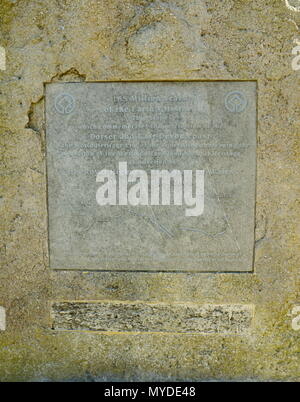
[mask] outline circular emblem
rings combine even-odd
[[[55,102],[54,105],[57,112],[61,114],[69,114],[74,110],[75,106],[75,102],[74,98],[70,94],[64,93],[62,93],[55,98]]]
[[[245,96],[242,92],[238,91],[232,91],[227,94],[225,100],[225,106],[227,110],[233,113],[239,113],[246,109],[247,104],[247,100]]]

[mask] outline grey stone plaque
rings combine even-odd
[[[189,81],[185,82],[140,82],[52,83],[46,85],[46,125],[50,267],[57,269],[137,271],[178,271],[193,272],[214,271],[233,272],[252,271],[254,236],[255,179],[256,161],[256,82],[201,82]],[[151,205],[151,174],[152,170],[179,171],[183,179],[184,171],[204,171],[204,212],[195,216],[188,216],[185,201],[174,206],[174,182],[170,180],[170,205],[162,205],[161,197],[157,205]],[[119,194],[120,180],[128,180],[130,172],[137,169],[144,171],[149,180],[147,190],[149,204],[134,205]],[[97,192],[105,183],[96,181],[98,172],[105,169],[113,172],[116,188],[116,205],[99,205],[96,199]],[[128,173],[119,174],[119,162],[126,163]],[[126,184],[128,191],[139,182],[130,181]],[[183,186],[181,199],[185,199]],[[142,190],[135,195],[141,196]]]

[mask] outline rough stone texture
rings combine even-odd
[[[193,303],[179,304],[181,303],[171,304],[164,303],[126,302],[76,302],[69,301],[67,302],[54,302],[52,306],[52,328],[56,330],[82,330],[130,332],[153,332],[198,333],[239,334],[247,333],[250,328],[253,315],[253,307],[248,305],[207,305],[199,306]]]
[[[299,179],[299,73],[291,68],[293,40],[299,38],[300,14],[287,8],[285,1],[272,0],[200,1],[165,1],[128,0],[120,1],[22,0],[16,1],[2,0],[0,5],[1,27],[1,46],[5,46],[7,55],[6,71],[0,73],[1,113],[1,229],[0,305],[7,309],[7,330],[0,333],[0,381],[11,380],[104,379],[108,378],[135,379],[222,379],[299,380],[299,331],[292,330],[290,313],[295,305],[300,304],[299,283],[299,233],[296,228],[300,208],[296,197]],[[48,266],[44,123],[44,82],[80,81],[89,80],[214,79],[255,79],[258,83],[258,123],[255,272],[242,274],[124,273],[51,272]],[[49,327],[50,301],[68,299],[181,303],[255,304],[255,315],[251,334],[246,336],[187,334],[116,333],[112,334],[92,333],[54,332]]]

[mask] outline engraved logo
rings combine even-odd
[[[233,113],[239,113],[245,110],[245,109],[247,105],[247,100],[245,96],[242,92],[238,91],[232,91],[227,94],[225,100],[225,106],[227,110]]]
[[[55,103],[54,105],[57,112],[61,114],[69,114],[74,110],[75,106],[75,101],[73,97],[69,94],[65,93],[62,93],[55,98]]]

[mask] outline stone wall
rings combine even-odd
[[[285,0],[208,0],[178,0],[162,1],[140,0],[0,0],[0,45],[6,49],[6,70],[0,72],[1,124],[1,243],[0,306],[4,307],[0,329],[0,381],[95,379],[152,380],[158,379],[187,380],[221,379],[299,380],[299,330],[293,325],[295,306],[300,305],[299,282],[299,203],[296,196],[299,189],[299,72],[291,68],[293,41],[299,37],[300,14],[294,0],[292,9]],[[254,273],[195,273],[95,272],[51,271],[48,265],[46,180],[45,159],[44,83],[64,81],[191,80],[258,80],[258,101],[256,231]],[[105,315],[106,323],[103,327],[78,327],[72,321],[73,310],[90,311],[96,319]],[[67,311],[71,327],[60,316],[64,301],[73,303]],[[191,326],[185,324],[196,314],[201,317],[209,312],[202,324]],[[173,318],[183,324],[184,331],[177,331],[174,325],[165,325],[164,320]],[[107,314],[117,306],[119,317],[112,324]],[[221,331],[216,329],[213,315],[219,307]],[[154,308],[160,318],[159,323],[149,320],[149,314]],[[126,302],[135,317],[130,328]],[[99,306],[91,305],[91,301],[99,302]],[[231,321],[226,327],[224,319]]]

